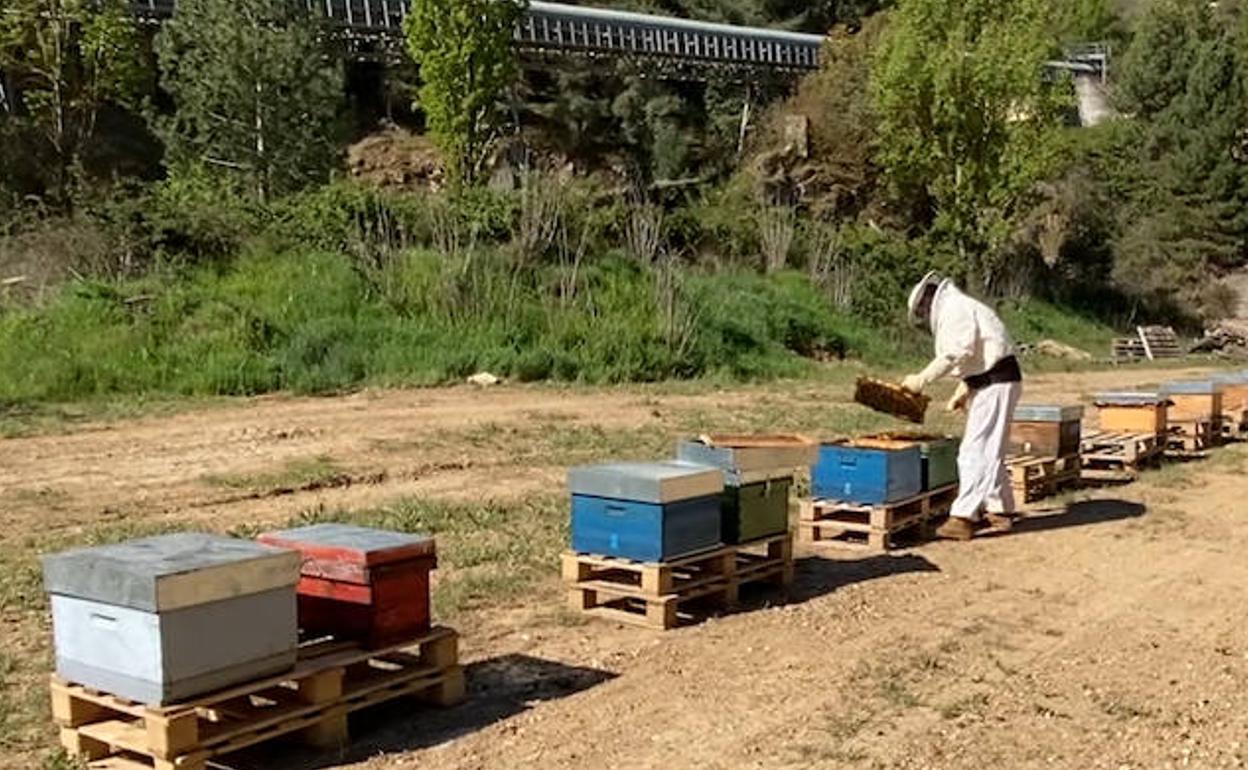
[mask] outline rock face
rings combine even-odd
[[[360,140],[347,149],[347,168],[351,178],[383,188],[405,190],[428,189],[439,190],[446,180],[443,165],[436,149],[428,139],[396,127],[391,127]]]

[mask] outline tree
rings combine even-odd
[[[904,0],[890,19],[873,72],[873,94],[879,121],[878,157],[894,195],[912,211],[927,211],[936,233],[951,240],[961,257],[959,269],[987,282],[1010,228],[1009,223],[1048,168],[1063,106],[1070,95],[1044,76],[1044,63],[1056,47],[1047,25],[1048,4],[1042,0]]]
[[[0,72],[4,73],[4,98],[0,110],[39,138],[51,154],[50,178],[46,180],[47,190],[69,203],[85,156],[95,136],[98,115],[109,104],[131,108],[138,104],[145,79],[141,37],[125,0],[7,0],[0,12]],[[27,154],[40,155],[38,148],[26,147]]]
[[[1137,21],[1131,45],[1119,63],[1117,88],[1122,111],[1149,120],[1170,105],[1185,89],[1188,75],[1194,63],[1201,40],[1212,38],[1211,16],[1205,3],[1200,0],[1156,0],[1147,6],[1144,15]]]
[[[512,84],[516,71],[511,45],[515,24],[525,6],[515,0],[414,0],[406,22],[407,44],[412,57],[419,65],[422,83],[418,93],[418,104],[425,114],[430,134],[443,153],[451,179],[470,184],[475,181],[485,162],[490,145],[496,137],[505,113],[503,96]]]
[[[1121,147],[1120,152],[1134,163],[1129,185],[1123,185],[1122,236],[1115,245],[1115,281],[1125,290],[1156,305],[1181,305],[1195,310],[1216,273],[1245,263],[1248,234],[1248,167],[1244,144],[1248,124],[1244,34],[1236,25],[1223,23],[1208,6],[1195,0],[1161,0],[1151,5],[1139,23],[1131,48],[1122,61],[1120,81],[1124,101],[1135,114],[1137,140]]]
[[[303,3],[295,0],[179,0],[177,16],[161,30],[157,42],[163,85],[176,102],[176,112],[162,127],[171,165],[203,165],[239,179],[262,201],[326,177],[338,154],[343,83],[342,66],[329,56]]]

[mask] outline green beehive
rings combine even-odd
[[[725,544],[740,544],[775,535],[782,534],[788,530],[788,504],[792,478],[780,478],[739,486],[726,486],[722,500],[722,521],[721,536]]]
[[[930,490],[957,483],[959,479],[957,464],[959,441],[953,438],[942,438],[925,439],[921,444],[923,490]]]
[[[922,463],[922,490],[927,491],[958,483],[959,479],[957,461],[960,444],[959,438],[945,436],[901,433],[886,433],[865,438],[914,443],[920,447]]]

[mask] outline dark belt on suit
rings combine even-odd
[[[1008,355],[997,362],[988,370],[980,374],[969,376],[962,379],[968,388],[973,391],[981,390],[995,384],[1022,382],[1022,373],[1017,358],[1013,355]]]

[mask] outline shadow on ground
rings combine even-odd
[[[1140,517],[1147,513],[1147,507],[1139,503],[1115,499],[1098,499],[1071,503],[1067,507],[1030,512],[1016,523],[1010,532],[988,533],[988,536],[1008,536],[1074,527],[1100,524]]]
[[[457,707],[442,709],[425,706],[408,699],[401,699],[353,714],[350,722],[351,744],[344,752],[317,750],[280,740],[230,758],[229,762],[213,766],[222,770],[317,770],[361,761],[379,754],[417,750],[448,742],[524,712],[541,702],[557,700],[589,689],[616,677],[615,673],[519,654],[511,654],[470,664],[465,667],[469,698]]]
[[[940,568],[924,557],[913,554],[879,554],[857,559],[835,559],[816,556],[801,558],[796,561],[795,582],[790,592],[789,603],[802,603],[831,593],[849,585],[861,583],[907,573],[938,572]]]

